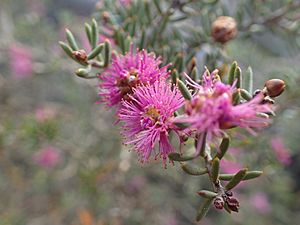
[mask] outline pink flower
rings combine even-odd
[[[275,155],[278,161],[284,165],[289,165],[291,163],[291,159],[290,150],[286,148],[286,147],[283,142],[283,140],[279,137],[274,137],[270,142],[271,146],[273,149],[275,153]]]
[[[259,212],[263,214],[266,214],[270,212],[271,210],[271,208],[267,197],[265,193],[259,192],[250,197],[250,204]]]
[[[119,105],[122,99],[129,100],[129,95],[133,93],[133,88],[143,84],[151,84],[160,79],[165,78],[170,74],[167,70],[167,66],[160,68],[159,66],[161,62],[160,58],[156,58],[155,53],[148,53],[144,50],[135,52],[134,54],[133,50],[132,46],[130,52],[125,55],[113,56],[113,62],[99,77],[102,81],[100,85],[100,96],[102,97],[102,101],[106,103],[109,106]]]
[[[230,161],[225,159],[223,159],[220,161],[220,165],[221,169],[224,173],[233,174],[237,173],[237,172],[243,168],[243,166],[239,163],[234,161]]]
[[[14,78],[24,78],[32,76],[33,72],[33,65],[32,54],[30,50],[26,47],[23,46],[19,44],[12,44],[9,49],[10,65],[10,69],[12,74]]]
[[[51,146],[47,146],[49,147],[44,148],[33,156],[35,157],[33,158],[36,163],[42,167],[47,168],[52,168],[56,166],[59,162],[61,159],[60,153],[59,150]]]
[[[37,109],[36,109],[35,113],[35,117],[37,121],[37,122],[42,123],[50,120],[55,118],[56,114],[57,114],[57,110],[53,107],[47,106],[43,107],[41,107]]]
[[[250,101],[237,105],[233,105],[233,94],[235,90],[234,87],[225,84],[221,82],[217,74],[219,70],[215,70],[211,75],[207,69],[203,76],[203,84],[201,85],[197,84],[187,76],[188,81],[188,85],[196,89],[196,91],[191,101],[187,101],[185,107],[186,114],[175,118],[174,122],[185,123],[189,125],[187,129],[194,131],[198,134],[203,133],[207,133],[208,140],[211,141],[216,137],[222,137],[224,134],[226,129],[238,126],[247,130],[251,133],[255,134],[253,128],[261,128],[267,126],[270,121],[269,119],[258,116],[258,113],[265,113],[271,110],[270,106],[266,104],[261,104],[263,96],[259,95]]]
[[[123,122],[123,134],[125,138],[125,144],[133,144],[134,150],[138,153],[141,162],[147,162],[149,159],[151,154],[154,150],[155,145],[159,144],[158,153],[156,153],[155,158],[159,156],[162,157],[165,167],[168,154],[174,150],[169,141],[169,131],[176,129],[170,121],[175,111],[183,105],[183,99],[177,88],[173,87],[163,80],[157,81],[151,85],[141,85],[135,89],[133,95],[129,95],[130,101],[123,100],[121,109],[119,111],[119,117],[121,122]]]

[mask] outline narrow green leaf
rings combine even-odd
[[[98,25],[96,20],[94,18],[92,21],[91,31],[92,31],[91,39],[92,43],[91,41],[92,48],[95,48],[97,46],[98,36]]]
[[[200,79],[200,75],[196,66],[194,66],[191,73],[191,77],[194,81],[198,81]]]
[[[200,151],[199,152],[200,156],[205,157],[207,153],[206,150],[206,142],[207,132],[203,132],[205,133],[201,133],[200,137],[194,142],[197,142],[196,148],[199,148],[200,147]],[[201,145],[202,146],[198,146],[198,141],[200,141],[199,144],[201,143]]]
[[[234,76],[234,80],[235,80],[237,81],[236,86],[236,88],[241,88],[242,86],[242,72],[240,67],[238,67],[235,69]]]
[[[184,129],[189,127],[191,125],[188,123],[183,123],[175,122],[174,124],[179,128]]]
[[[230,181],[226,184],[225,188],[226,190],[230,190],[234,188],[236,186],[242,181],[245,176],[248,169],[245,168],[245,169],[240,170],[239,172],[234,175]]]
[[[179,77],[178,71],[175,69],[173,69],[171,74],[172,82],[173,84],[177,85],[177,80]]]
[[[250,101],[252,99],[252,95],[246,90],[244,89],[240,89],[240,91],[241,97],[248,101]]]
[[[213,202],[213,198],[208,198],[204,200],[198,211],[196,219],[198,222],[206,215],[209,209],[212,202]]]
[[[85,23],[85,31],[89,41],[90,45],[92,45],[92,30],[91,26],[87,23]]]
[[[248,171],[244,177],[243,180],[247,180],[254,179],[262,175],[263,173],[263,171]],[[219,179],[221,180],[228,181],[232,179],[235,175],[236,174],[220,174]]]
[[[111,45],[109,40],[105,40],[104,45],[104,67],[107,67],[109,65],[111,58]]]
[[[233,94],[233,98],[232,96],[233,100],[233,105],[236,105],[240,103],[241,98],[240,89],[237,89]]]
[[[206,190],[202,190],[198,192],[197,191],[198,195],[200,195],[202,197],[207,198],[211,198],[209,199],[217,197],[219,195],[217,193]]]
[[[87,58],[89,59],[87,60],[90,60],[94,58],[100,54],[104,47],[104,44],[101,44],[99,45],[95,48],[89,53]]]
[[[237,63],[235,60],[232,64],[229,72],[228,81],[229,84],[232,85],[234,81],[234,74],[238,64]]]
[[[182,156],[181,154],[177,153],[170,153],[168,156],[171,160],[176,161],[180,161],[178,162],[184,161],[188,161],[194,159],[194,156]]]
[[[246,71],[243,77],[244,77],[244,87],[249,93],[253,93],[253,72],[251,67],[249,66]]]
[[[263,171],[251,171],[247,172],[244,178],[243,179],[243,180],[247,180],[254,179],[262,175],[263,173]]]
[[[70,46],[65,43],[61,41],[59,41],[59,43],[61,47],[65,52],[67,55],[73,59],[74,59],[73,55],[73,51]]]
[[[181,163],[181,167],[183,170],[185,172],[190,175],[197,176],[203,175],[209,172],[208,171],[206,168],[201,168],[187,164],[188,163]]]
[[[177,79],[177,81],[178,87],[183,96],[186,100],[191,100],[192,98],[192,96],[190,92],[186,86],[181,80]]]
[[[67,29],[66,30],[66,37],[69,44],[71,48],[75,51],[79,49],[75,39],[71,31]]]
[[[215,157],[212,162],[211,173],[211,178],[213,183],[215,183],[217,180],[219,176],[220,164],[219,158],[217,157]]]
[[[217,157],[220,159],[222,159],[225,154],[227,151],[229,147],[230,142],[230,138],[228,137],[224,137],[222,140],[221,145],[220,143],[219,149],[217,153]]]

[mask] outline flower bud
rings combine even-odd
[[[237,31],[237,25],[235,20],[234,19],[234,18],[226,16],[220,16],[213,22],[212,27],[212,35],[215,41],[224,44],[229,41],[236,37]]]
[[[222,210],[224,207],[225,203],[222,197],[216,197],[213,203],[216,209]]]
[[[76,50],[78,51],[73,51],[72,53],[73,55],[78,61],[85,62],[87,61],[87,55],[85,51],[86,50]]]
[[[277,79],[273,79],[266,81],[265,86],[268,96],[272,97],[276,97],[280,95],[281,95],[285,88],[285,82],[283,80]]]

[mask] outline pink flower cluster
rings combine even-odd
[[[52,168],[56,166],[60,161],[61,160],[61,156],[59,150],[54,147],[50,146],[43,148],[33,156],[33,160],[40,166],[46,168]]]
[[[269,123],[271,119],[260,116],[261,113],[269,113],[272,109],[270,104],[261,104],[264,96],[259,94],[250,101],[238,105],[234,105],[233,100],[233,96],[236,88],[223,83],[218,76],[218,70],[213,71],[211,75],[207,69],[202,78],[203,80],[201,85],[200,85],[187,76],[187,84],[196,91],[191,100],[186,102],[185,107],[185,114],[177,117],[174,120],[175,123],[183,123],[188,125],[187,131],[197,134],[206,133],[208,141],[213,141],[217,138],[222,138],[225,134],[225,130],[235,127],[244,128],[252,134],[255,135],[254,129],[266,127]]]
[[[270,120],[259,115],[261,113],[267,113],[271,111],[271,106],[267,104],[261,104],[264,96],[258,95],[250,101],[237,105],[233,104],[233,95],[236,90],[234,86],[230,86],[220,81],[217,69],[210,74],[207,69],[203,75],[201,84],[197,83],[187,76],[187,85],[195,90],[191,101],[185,101],[185,109],[184,114],[177,116],[174,115],[184,104],[184,100],[182,95],[176,86],[169,83],[168,79],[169,73],[167,70],[168,65],[160,68],[161,61],[159,57],[157,58],[154,53],[148,53],[144,50],[134,52],[133,47],[126,55],[114,56],[112,64],[99,76],[100,82],[100,95],[108,107],[117,106],[119,120],[122,126],[122,133],[124,137],[124,143],[132,145],[134,150],[138,153],[141,162],[148,162],[152,154],[156,158],[161,157],[165,167],[166,165],[168,154],[175,151],[170,141],[169,134],[172,131],[180,137],[184,134],[188,134],[194,138],[205,133],[208,141],[213,141],[224,136],[225,130],[234,127],[240,127],[249,131],[250,133],[255,134],[255,129],[264,127],[269,124]],[[180,122],[189,126],[183,129],[177,126]]]
[[[20,44],[14,44],[9,47],[10,68],[13,77],[17,79],[27,78],[32,76],[33,74],[33,59],[31,51],[26,47]]]

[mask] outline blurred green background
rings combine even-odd
[[[98,104],[97,82],[83,80],[73,75],[77,65],[65,56],[57,42],[64,39],[64,29],[68,26],[84,44],[83,26],[85,21],[90,21],[96,0],[22,0],[18,1],[0,0],[0,225],[51,225],[167,225],[196,224],[194,220],[197,208],[202,200],[195,193],[207,185],[205,181],[201,181],[196,177],[186,177],[177,164],[164,169],[159,161],[142,166],[137,162],[135,153],[130,153],[126,147],[122,146],[118,127],[115,123],[114,111]],[[270,78],[279,78],[286,81],[287,89],[278,101],[277,114],[272,126],[254,138],[243,132],[238,139],[224,169],[230,171],[243,166],[264,170],[264,176],[239,187],[237,195],[241,203],[241,211],[237,214],[231,215],[211,209],[207,217],[201,224],[225,224],[261,225],[298,224],[300,220],[300,157],[299,152],[300,120],[300,53],[283,40],[278,41],[275,36],[265,34],[256,39],[251,38],[235,39],[226,46],[229,57],[239,62],[245,70],[250,64],[255,74],[256,87],[261,88],[264,81]]]

